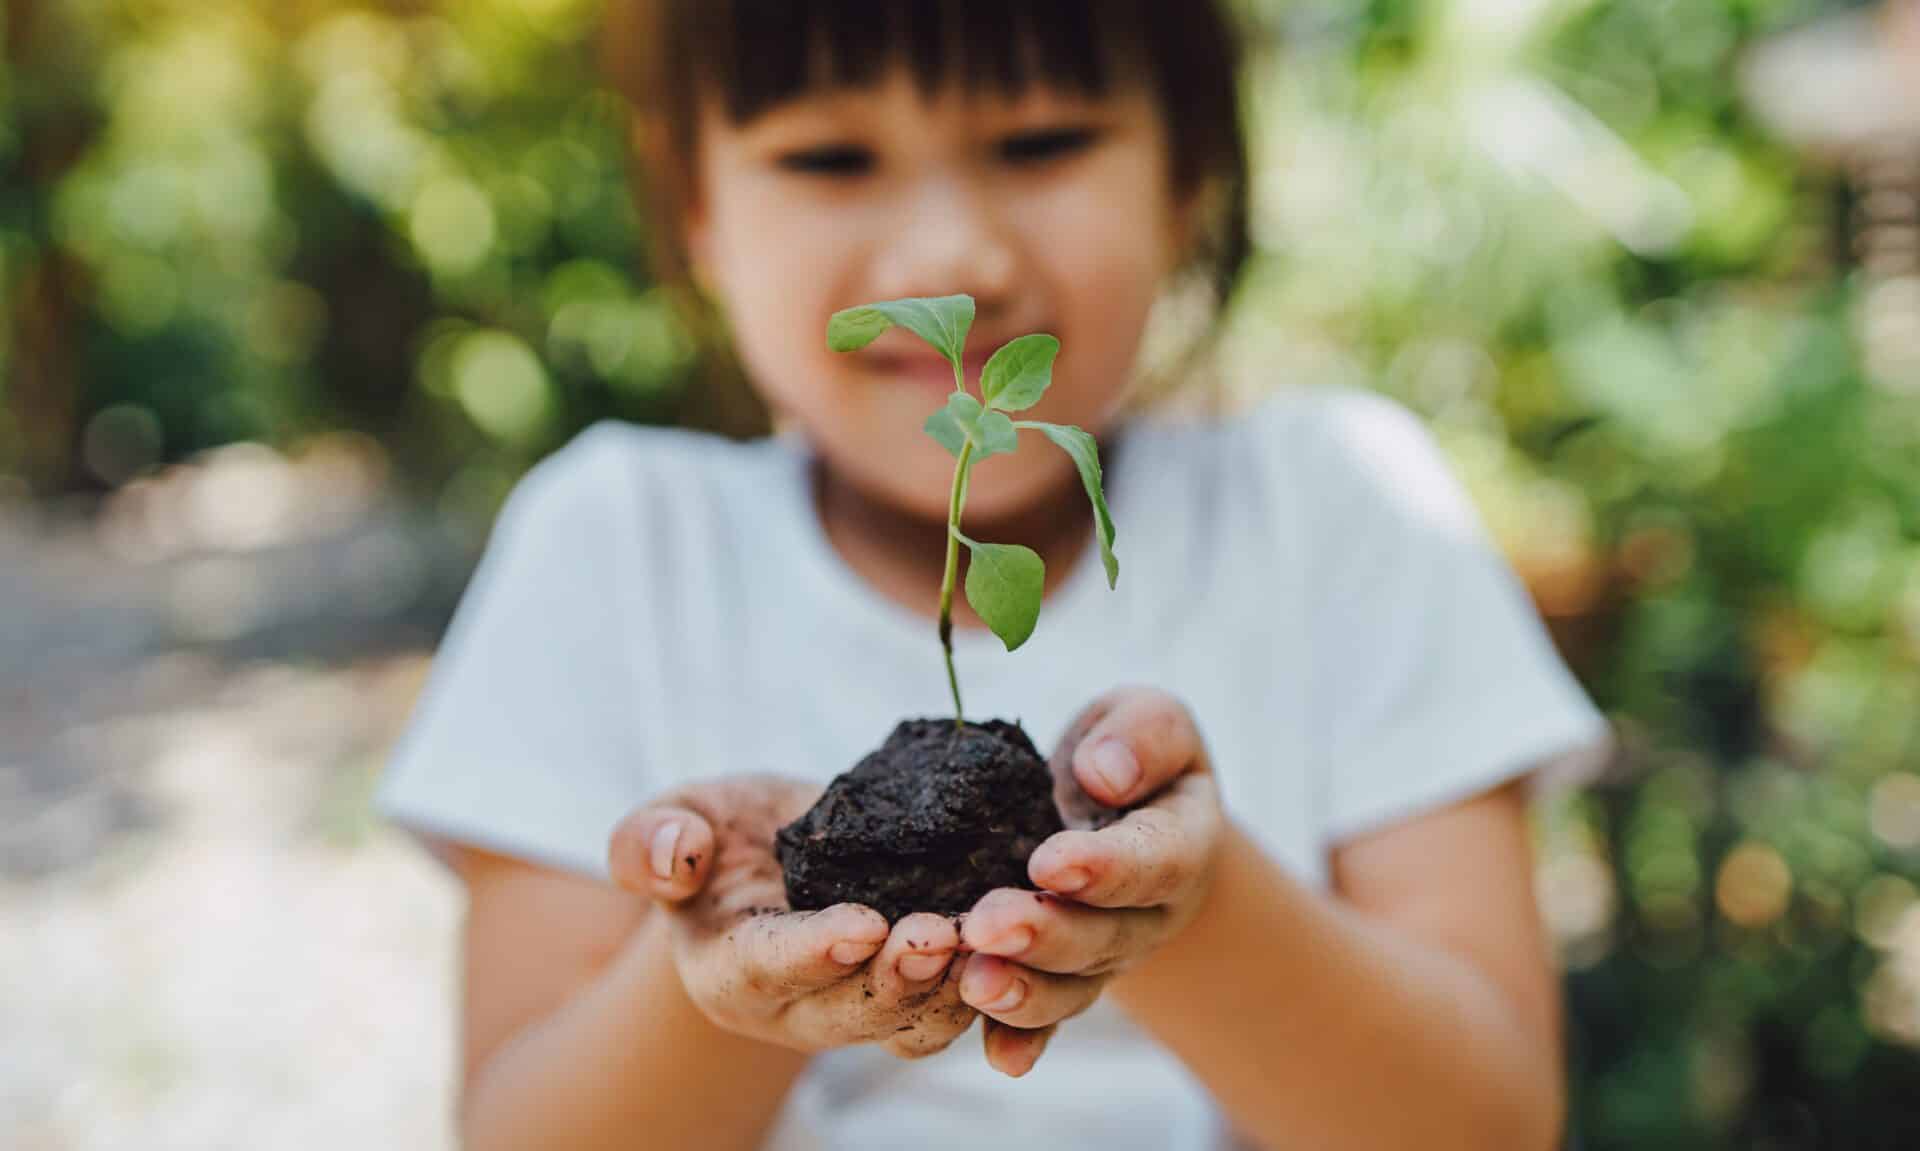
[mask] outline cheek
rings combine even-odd
[[[756,390],[776,411],[798,420],[838,473],[876,498],[932,520],[944,516],[953,460],[920,430],[924,419],[939,403],[876,391],[871,381],[849,378],[846,358],[828,349],[824,332],[833,307],[846,303],[850,283],[865,257],[867,226],[858,205],[826,203],[781,192],[746,177],[723,186],[711,200],[710,251],[716,288],[727,313],[733,344]]]
[[[1068,422],[1096,422],[1110,412],[1127,386],[1145,322],[1170,262],[1170,217],[1166,201],[1148,191],[1161,176],[1144,166],[1102,182],[1098,191],[1083,190],[1042,201],[1029,221],[1029,246],[1052,297],[1053,314],[1065,346],[1048,406],[1064,417],[1070,405],[1076,418]],[[1169,221],[1165,227],[1142,227],[1142,221]]]
[[[1038,201],[1029,230],[1030,244],[1057,284],[1077,286],[1089,297],[1102,298],[1114,287],[1141,294],[1151,291],[1167,261],[1167,206],[1163,199],[1139,188],[1136,182],[1152,178],[1146,170],[1135,173],[1130,165],[1125,176],[1102,179],[1095,188],[1063,189]]]
[[[843,222],[813,217],[753,179],[737,179],[719,188],[711,203],[711,247],[715,284],[726,312],[734,343],[751,376],[770,392],[776,403],[791,405],[798,392],[827,380],[825,330],[839,268],[849,260],[851,249]]]

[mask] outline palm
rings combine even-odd
[[[782,869],[773,851],[777,829],[799,817],[812,805],[822,790],[815,785],[776,776],[733,777],[701,788],[697,800],[688,804],[705,817],[715,833],[715,856],[707,885],[681,908],[697,932],[705,937],[722,933],[746,916],[788,910]]]

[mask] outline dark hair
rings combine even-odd
[[[1225,302],[1248,253],[1246,156],[1237,90],[1238,48],[1228,17],[1215,0],[611,0],[605,49],[615,82],[636,109],[636,179],[649,225],[650,259],[663,283],[683,289],[688,280],[681,208],[693,192],[697,113],[704,98],[715,98],[740,123],[814,87],[877,82],[892,63],[903,62],[924,92],[957,82],[970,90],[995,89],[1014,96],[1036,82],[1097,95],[1124,84],[1142,81],[1158,100],[1166,121],[1172,191],[1202,197],[1202,231],[1192,256],[1218,304]]]

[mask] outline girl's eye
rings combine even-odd
[[[869,149],[855,146],[822,146],[784,153],[777,158],[778,166],[786,170],[803,174],[833,176],[853,176],[867,174],[875,165],[875,156]]]
[[[1097,134],[1093,128],[1073,127],[1020,133],[1003,138],[996,147],[1001,158],[1011,164],[1022,165],[1036,164],[1085,150],[1095,141]]]

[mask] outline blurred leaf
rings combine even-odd
[[[974,542],[963,538],[971,553],[964,588],[968,602],[1011,652],[1020,647],[1034,631],[1040,609],[1044,582],[1044,564],[1038,554],[1022,546]]]
[[[1015,338],[996,350],[983,367],[980,385],[983,400],[988,407],[1008,412],[1025,410],[1037,402],[1051,383],[1052,366],[1060,347],[1059,341],[1051,335],[1036,333]]]

